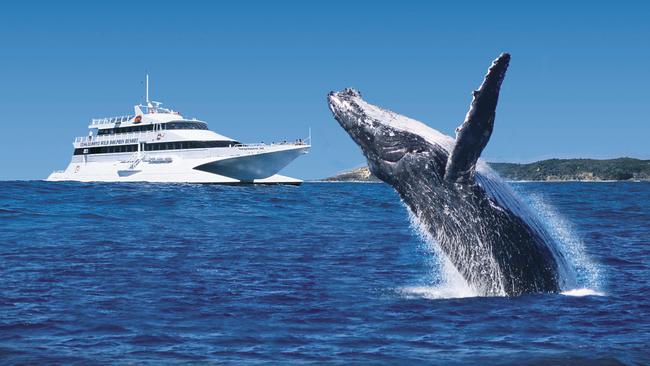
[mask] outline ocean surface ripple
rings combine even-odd
[[[645,364],[650,360],[650,183],[515,183],[515,190],[538,212],[574,257],[580,277],[578,286],[559,294],[515,297],[475,297],[453,286],[436,251],[412,228],[408,213],[393,190],[384,184],[307,183],[300,187],[280,186],[227,186],[167,184],[105,184],[32,182],[0,182],[0,363],[5,364],[247,363],[422,364]]]

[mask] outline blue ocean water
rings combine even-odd
[[[98,184],[27,182],[0,182],[0,363],[61,364],[275,363],[402,364],[642,364],[650,361],[650,183],[515,183],[515,189],[546,221],[574,257],[584,289],[563,294],[487,298],[462,297],[463,291],[441,281],[444,277],[432,246],[417,235],[397,194],[384,184],[308,183],[301,186],[227,186],[167,184]]]

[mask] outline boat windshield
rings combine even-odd
[[[208,128],[207,124],[202,122],[186,121],[176,121],[172,122],[168,122],[163,124],[163,129],[172,130],[176,129],[183,130],[192,129],[203,130],[207,130]]]

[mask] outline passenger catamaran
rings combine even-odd
[[[48,177],[47,181],[74,181],[131,182],[139,181],[154,182],[218,183],[227,184],[250,183],[275,184],[301,184],[301,180],[277,174],[282,169],[299,156],[308,152],[311,146],[311,137],[292,142],[245,144],[209,130],[206,122],[195,119],[186,119],[179,112],[161,107],[162,103],[149,100],[149,79],[147,74],[145,104],[136,105],[134,115],[97,119],[91,119],[88,135],[74,140],[74,153],[70,163],[64,171],[55,171]]]

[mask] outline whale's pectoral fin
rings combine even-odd
[[[473,99],[464,121],[456,130],[456,143],[448,159],[445,171],[445,181],[452,183],[470,183],[474,181],[474,174],[477,161],[488,142],[492,132],[500,88],[510,61],[509,53],[503,53],[493,62],[480,88],[473,92]]]

